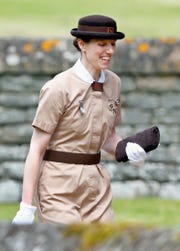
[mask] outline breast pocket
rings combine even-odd
[[[88,127],[88,122],[87,117],[86,115],[82,115],[84,116],[77,114],[79,115],[77,115],[74,117],[70,126],[70,128],[74,131],[78,133],[82,133],[81,134],[86,132]]]

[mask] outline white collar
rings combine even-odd
[[[78,59],[72,68],[73,68],[77,76],[84,81],[89,83],[89,84],[93,83],[94,80],[90,73],[89,73],[82,63],[80,59]],[[100,76],[98,80],[99,81],[97,82],[104,83],[105,79],[105,75],[103,70],[101,70],[101,72]]]

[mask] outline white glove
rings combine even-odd
[[[146,157],[147,159],[147,154],[143,148],[138,144],[136,143],[128,142],[125,149],[126,153],[130,163],[136,166],[140,166],[144,164]]]
[[[21,225],[32,224],[34,221],[34,215],[37,208],[34,206],[27,204],[23,202],[21,202],[20,205],[20,209],[16,214],[16,215],[13,220],[12,223],[14,224]]]

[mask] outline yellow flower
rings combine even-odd
[[[130,44],[134,42],[134,39],[130,38],[126,38],[125,41],[127,44]]]
[[[23,50],[23,51],[28,53],[33,51],[33,47],[32,44],[28,43],[26,43],[25,45],[24,43]]]
[[[162,38],[159,40],[163,43],[170,44],[172,44],[176,43],[177,39],[172,37],[170,38]]]
[[[139,44],[138,46],[138,50],[140,53],[144,53],[148,51],[149,49],[149,44],[144,42],[144,43]]]
[[[48,52],[52,50],[52,48],[58,45],[59,41],[54,39],[55,40],[47,40],[42,42],[41,45],[42,50]]]

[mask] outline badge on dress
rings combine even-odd
[[[115,115],[117,113],[119,104],[120,104],[120,99],[118,98],[115,99],[111,98],[109,99],[108,100],[108,107],[109,111],[113,112]]]

